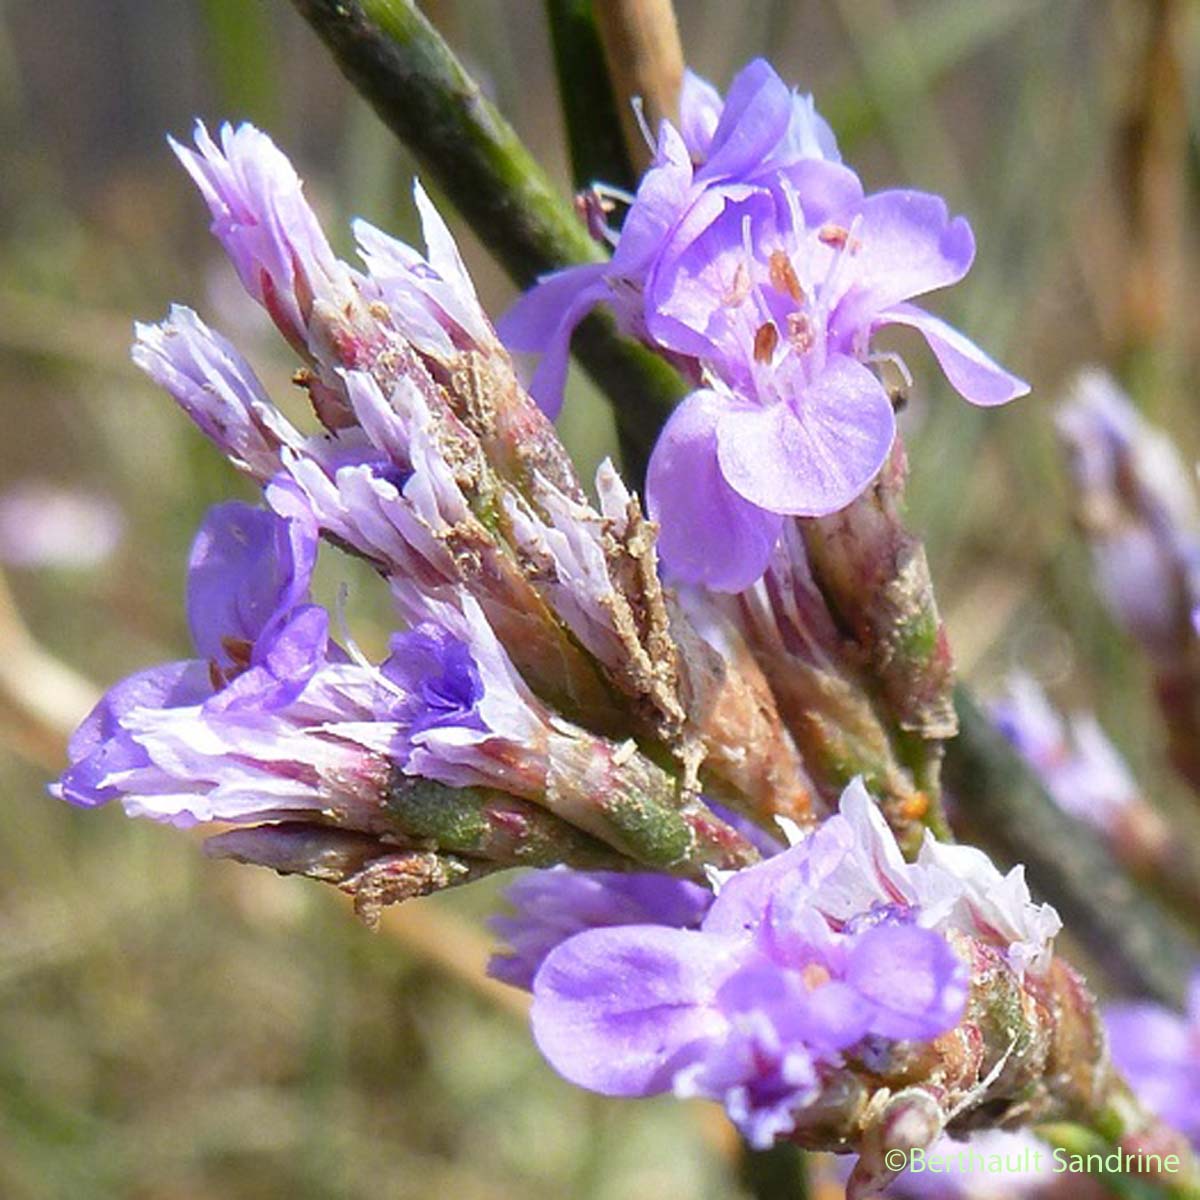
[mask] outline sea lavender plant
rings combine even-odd
[[[1025,386],[909,299],[963,277],[974,251],[969,227],[922,193],[865,194],[815,110],[759,61],[740,75],[727,100],[689,76],[680,131],[664,123],[654,163],[624,221],[611,263],[544,283],[505,326],[517,341],[550,349],[533,389],[543,398],[557,387],[571,325],[594,302],[611,301],[620,322],[697,386],[661,438],[649,477],[650,520],[610,463],[600,467],[593,503],[482,309],[447,227],[418,186],[425,254],[359,222],[360,269],[335,257],[288,161],[259,130],[226,127],[176,151],[200,189],[237,274],[295,352],[320,430],[306,434],[281,414],[235,347],[185,308],[138,330],[134,358],[262,490],[267,508],[222,505],[205,520],[189,565],[189,616],[199,658],[138,674],[111,690],[75,737],[57,795],[82,806],[119,798],[130,813],[187,824],[220,820],[241,826],[210,841],[217,853],[332,882],[353,893],[362,913],[518,864],[555,868],[518,884],[494,973],[534,991],[534,1034],[551,1064],[575,1083],[618,1096],[667,1091],[718,1099],[754,1147],[780,1140],[860,1155],[850,1186],[860,1196],[897,1173],[892,1151],[925,1146],[942,1132],[1043,1119],[1082,1120],[1125,1142],[1169,1137],[1138,1109],[1109,1065],[1092,995],[1052,947],[1058,914],[1031,899],[1020,866],[1002,876],[980,850],[944,844],[937,789],[940,743],[954,731],[949,654],[921,545],[900,523],[905,467],[888,393],[872,369],[871,333],[893,321],[921,330],[953,383],[975,403],[1003,403]],[[382,661],[372,663],[307,594],[319,538],[367,560],[386,583],[401,625]]]

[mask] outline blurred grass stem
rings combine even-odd
[[[640,104],[647,128],[654,132],[664,118],[677,123],[679,96],[684,67],[684,56],[672,0],[603,0],[593,7],[617,101],[617,108],[629,157],[641,173],[649,164],[653,153],[645,138],[634,104]]]

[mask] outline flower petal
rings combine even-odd
[[[1005,370],[964,335],[942,320],[913,305],[899,304],[877,314],[878,324],[897,323],[917,329],[925,338],[952,386],[971,403],[982,406],[1000,405],[1030,392],[1028,383]]]
[[[904,1039],[924,1039],[933,1037],[956,1024],[961,1017],[966,1000],[969,978],[967,969],[941,934],[913,925],[888,922],[874,926],[859,937],[848,958],[846,982],[860,994],[874,1002],[878,1009],[871,1021],[871,1031],[885,1037]]]
[[[694,162],[702,162],[708,155],[714,133],[719,123],[723,107],[723,102],[719,92],[707,81],[689,69],[685,68],[679,97],[679,130]]]
[[[726,1021],[714,1004],[717,990],[736,965],[738,942],[693,931],[651,926],[629,926],[585,931],[561,944],[547,957],[533,984],[532,1031],[540,1050],[555,1069],[573,1083],[607,1095],[646,1096],[670,1089],[674,1074],[725,1033]]]
[[[668,420],[651,455],[647,476],[646,495],[650,517],[660,525],[658,548],[665,569],[675,578],[721,591],[740,591],[761,577],[781,528],[781,518],[746,501],[729,487],[718,464],[715,428],[730,401],[714,392],[701,389],[685,399]]]
[[[513,306],[498,323],[497,329],[503,341],[512,350],[542,353],[542,357],[530,385],[530,393],[547,415],[554,418],[561,409],[568,362],[571,336],[575,327],[591,309],[609,296],[609,289],[604,277],[609,264],[597,263],[572,267],[544,277]]]
[[[230,657],[230,638],[253,645],[271,636],[295,607],[305,601],[317,551],[315,527],[301,520],[284,519],[274,513],[235,501],[212,507],[196,537],[189,560],[187,596],[188,619],[199,655],[223,666],[246,666]]]
[[[708,160],[697,176],[708,180],[751,172],[758,168],[786,134],[792,117],[792,92],[765,59],[757,58],[742,69],[731,83],[720,119],[711,140]]]
[[[950,219],[945,201],[933,194],[895,189],[868,196],[851,216],[852,240],[847,243],[846,279],[849,292],[838,308],[833,324],[840,333],[868,327],[879,311],[935,289],[955,283],[965,276],[974,258],[975,246],[971,228],[963,216]]]
[[[728,407],[717,425],[718,458],[724,479],[740,496],[770,512],[810,516],[826,515],[843,508],[866,489],[887,458],[895,433],[895,420],[889,397],[875,376],[861,364],[843,355],[831,356],[823,372],[790,399],[757,409]]]
[[[523,876],[505,892],[505,899],[515,910],[515,914],[492,917],[488,923],[492,931],[509,943],[503,952],[493,956],[488,966],[488,974],[512,985],[529,989],[546,956],[565,939],[592,928],[653,924],[677,928],[697,928],[714,899],[709,889],[682,879],[655,873],[587,872],[560,866],[546,870],[535,870]]]
[[[63,774],[54,794],[76,805],[87,807],[97,806],[120,795],[120,789],[104,783],[113,773],[135,768],[148,762],[145,751],[124,734],[122,722],[127,713],[139,708],[163,708],[192,705],[212,694],[208,663],[196,660],[169,663],[142,671],[118,683],[106,693],[70,739],[68,753],[71,765]]]

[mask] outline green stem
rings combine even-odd
[[[1120,987],[1176,1006],[1181,1003],[1196,948],[1181,926],[1135,888],[1096,833],[1062,812],[961,684],[955,692],[961,734],[948,744],[944,779],[974,833],[1011,861],[1025,863],[1035,890],[1057,907],[1067,927]]]
[[[352,85],[370,102],[386,125],[401,139],[519,285],[527,286],[541,275],[576,263],[602,261],[604,256],[564,198],[412,0],[293,0],[296,8],[322,38]],[[573,344],[574,352],[603,391],[622,400],[614,406],[621,434],[647,456],[663,423],[685,389],[676,372],[641,346],[617,334],[611,319],[596,314],[581,324]]]
[[[637,181],[624,144],[615,94],[606,68],[603,47],[595,20],[593,0],[544,0],[553,48],[559,94],[571,160],[574,186],[580,190],[598,181],[628,190],[634,189]]]

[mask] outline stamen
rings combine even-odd
[[[740,306],[746,299],[751,289],[751,283],[750,274],[745,262],[739,262],[736,267],[732,284],[722,297],[721,303],[723,307],[735,308]]]
[[[612,211],[613,202],[621,203],[631,207],[636,201],[636,196],[628,190],[603,182],[593,182],[589,190],[608,203],[606,211]]]
[[[757,330],[755,334],[753,355],[756,363],[765,364],[770,362],[779,343],[779,332],[777,326],[772,322],[765,322]]]
[[[801,312],[794,312],[787,315],[787,332],[789,344],[803,355],[812,349],[815,343],[816,339],[812,321],[808,314]]]
[[[811,991],[830,981],[831,975],[827,968],[817,963],[809,963],[800,972],[801,977],[807,989]]]
[[[852,231],[842,226],[829,222],[822,226],[818,232],[818,238],[822,243],[838,249],[848,249],[852,254],[861,249],[861,241],[853,237]]]
[[[805,294],[790,260],[783,250],[776,249],[771,252],[769,259],[769,275],[770,281],[775,290],[787,294],[798,304],[804,304]]]
[[[220,639],[222,647],[233,663],[240,670],[245,670],[250,664],[253,648],[250,642],[243,638],[224,636]]]
[[[840,298],[835,287],[838,276],[849,254],[854,254],[861,244],[854,235],[862,216],[856,216],[849,229],[828,224],[818,231],[818,239],[827,244],[836,246],[838,252],[834,255],[819,292],[823,299],[822,306],[826,310]],[[822,235],[828,230],[834,230],[835,241],[829,241]]]
[[[754,256],[751,232],[752,223],[750,215],[746,214],[742,220],[742,239],[744,258],[744,264],[751,282],[751,294],[754,296],[759,313],[763,321],[769,323],[773,321],[773,314],[763,295],[761,287],[755,280],[755,272],[756,260]]]
[[[590,237],[595,241],[615,246],[619,240],[619,235],[608,226],[607,217],[615,208],[615,204],[600,194],[596,188],[592,187],[577,193],[574,199],[576,213],[585,224]]]
[[[643,98],[639,95],[631,97],[630,104],[633,110],[641,133],[646,144],[650,151],[652,156],[657,153],[656,141],[649,126],[645,113]]]

